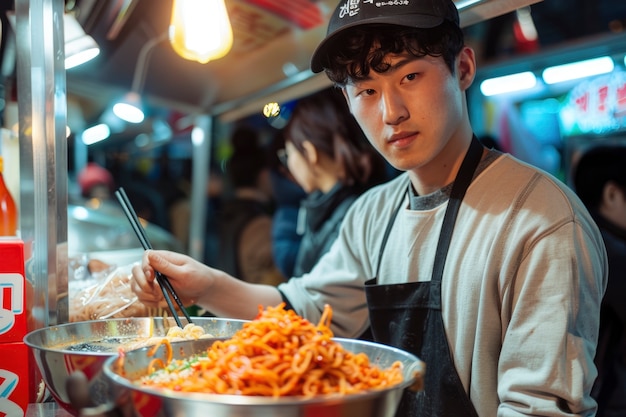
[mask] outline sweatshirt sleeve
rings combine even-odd
[[[367,217],[383,211],[371,206],[373,200],[367,193],[357,199],[350,207],[344,218],[337,237],[327,253],[323,255],[310,272],[300,277],[291,278],[288,282],[280,285],[279,290],[299,314],[314,322],[319,320],[325,304],[329,304],[333,311],[331,327],[336,337],[359,337],[369,326],[368,310],[363,284],[374,276],[371,268],[373,247],[379,243],[367,238],[381,226],[375,221],[370,221]]]
[[[598,335],[598,320],[601,300],[606,286],[607,262],[603,244],[589,219],[574,216],[573,221],[560,224],[535,239],[528,241],[516,275],[502,291],[502,317],[505,330],[498,366],[498,394],[500,401],[498,416],[543,415],[564,415],[591,416],[595,414],[596,403],[589,394],[597,374],[594,359]]]

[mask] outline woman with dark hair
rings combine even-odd
[[[293,272],[294,276],[299,276],[310,271],[320,258],[329,250],[337,235],[344,216],[351,205],[364,190],[385,180],[386,174],[384,162],[367,141],[356,121],[350,113],[346,103],[339,90],[327,89],[298,100],[284,129],[285,149],[280,151],[280,156],[297,182],[308,195],[301,203],[300,224],[305,227]]]

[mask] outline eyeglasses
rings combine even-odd
[[[286,167],[288,167],[288,155],[285,149],[284,148],[282,149],[277,150],[277,156],[280,162]]]

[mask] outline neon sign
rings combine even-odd
[[[615,71],[611,74],[591,79],[580,83],[567,95],[560,113],[560,118],[563,135],[567,136],[590,133],[601,134],[622,130],[626,130],[626,72],[620,71]]]

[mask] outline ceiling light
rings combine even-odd
[[[141,123],[145,117],[141,100],[141,98],[137,92],[131,91],[124,96],[124,98],[113,106],[113,113],[121,119],[130,123]]]
[[[147,61],[153,49],[160,43],[167,39],[167,34],[163,34],[149,40],[142,48],[138,54],[131,87],[131,91],[125,95],[122,99],[113,106],[113,112],[116,116],[125,121],[131,123],[141,123],[145,117],[142,101],[140,94],[142,92],[147,70]]]
[[[90,145],[106,139],[110,136],[110,131],[109,127],[105,124],[99,124],[86,129],[82,133],[82,140],[85,145]]]
[[[487,79],[480,84],[480,90],[484,96],[490,96],[507,93],[531,89],[536,86],[536,77],[531,71],[525,72]]]
[[[194,126],[191,133],[191,140],[194,146],[200,146],[205,140],[205,134],[204,130],[200,127],[196,126]]]
[[[538,33],[530,12],[530,7],[524,7],[516,11],[516,17],[521,37],[523,41],[530,42],[536,42],[538,39]]]
[[[280,113],[280,105],[276,102],[270,102],[265,105],[263,109],[263,115],[267,118],[273,117],[277,117]]]
[[[561,82],[575,80],[581,78],[608,73],[614,70],[614,63],[611,57],[606,56],[562,65],[560,65],[546,68],[543,72],[542,76],[545,83],[549,84],[553,84]]]
[[[224,0],[174,0],[173,4],[169,35],[170,42],[175,52],[186,59],[203,63],[218,59],[226,55],[232,47],[233,41],[233,33]]]
[[[84,30],[73,14],[64,14],[63,22],[64,26],[65,54],[65,70],[73,68],[89,61],[99,55],[100,51],[98,44],[90,35],[86,34]],[[14,12],[7,12],[7,17],[14,31],[16,31],[16,17]]]
[[[91,60],[100,54],[100,50],[97,44],[93,38],[85,33],[82,27],[72,14],[64,14],[64,21],[65,49],[65,69],[69,69],[80,65]]]

